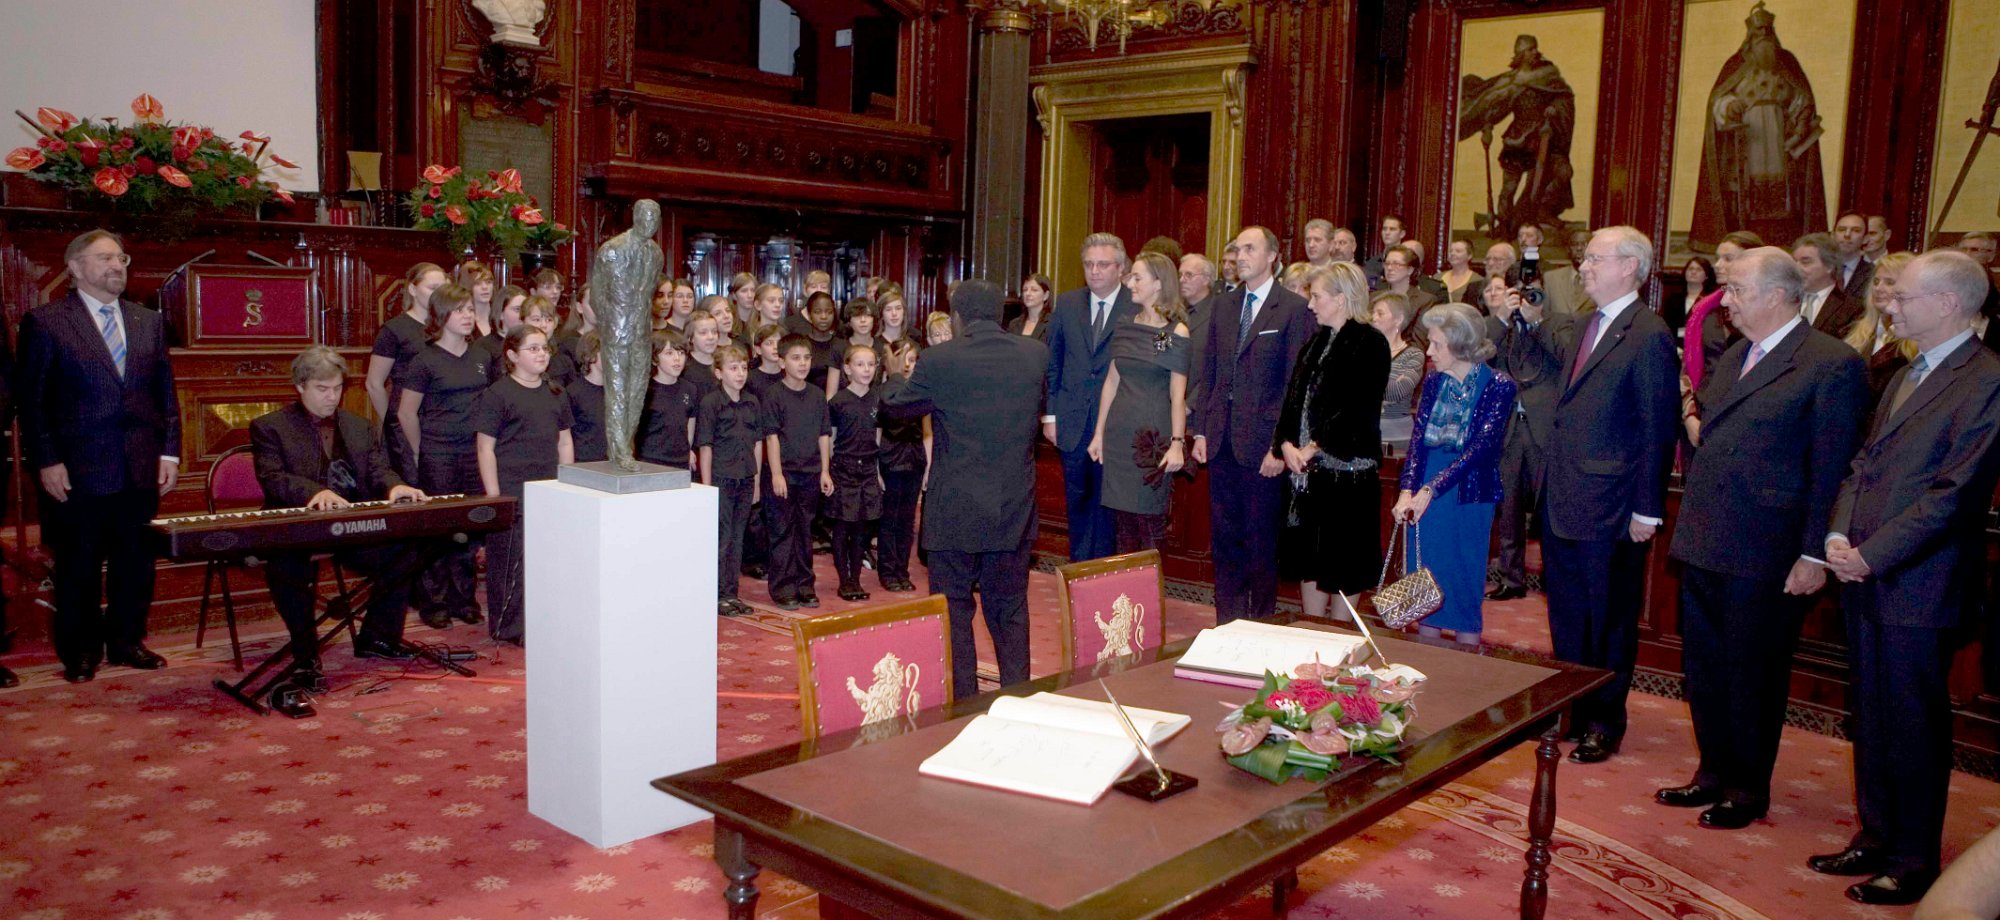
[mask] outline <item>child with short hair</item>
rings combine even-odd
[[[899,592],[915,591],[909,576],[919,502],[927,473],[931,442],[929,415],[907,417],[881,412],[878,417],[881,434],[878,459],[883,485],[882,511],[877,544],[877,576],[884,590]],[[914,373],[919,349],[913,340],[906,338],[890,344],[886,363],[892,370],[882,376],[907,378]]]
[[[503,357],[509,374],[488,388],[474,405],[473,416],[479,474],[486,495],[522,497],[525,482],[555,478],[559,464],[574,462],[570,405],[544,379],[552,351],[546,332],[526,324],[517,327],[504,338]],[[525,575],[524,502],[508,528],[487,536],[488,633],[495,640],[522,646],[525,636],[523,613]]]
[[[552,268],[541,268],[532,276],[533,284],[532,293],[543,297],[553,304],[559,304],[565,280],[561,272]]]
[[[772,387],[762,405],[762,427],[766,435],[765,467],[769,472],[769,489],[762,503],[772,550],[768,576],[771,597],[783,610],[820,606],[813,586],[811,525],[822,497],[833,492],[831,473],[831,427],[824,393],[807,381],[813,365],[813,343],[803,336],[787,335],[777,345],[786,373],[779,386]]]
[[[601,362],[601,340],[594,330],[579,337],[579,343],[573,352],[583,372],[562,389],[569,404],[573,422],[572,438],[575,461],[579,463],[608,461],[608,445],[604,425],[605,398]]]
[[[774,324],[761,324],[754,330],[752,343],[754,347],[752,354],[753,363],[747,388],[753,394],[762,399],[769,388],[778,385],[784,376],[784,369],[779,350],[779,343],[787,333],[782,326]]]
[[[561,387],[566,386],[575,375],[576,369],[574,361],[556,345],[556,331],[559,321],[558,309],[555,302],[538,294],[533,294],[527,297],[520,309],[522,322],[543,332],[551,346],[550,357],[545,374],[549,382]]]
[[[760,406],[769,404],[769,390],[780,385],[785,371],[777,348],[785,333],[780,325],[762,324],[755,327],[751,337],[755,350],[749,354],[752,362],[745,391],[758,398]],[[761,505],[769,488],[762,488],[752,500],[759,506],[753,510],[746,530],[743,563],[743,576],[762,579],[767,574],[770,555],[770,539]],[[767,475],[770,465],[767,461],[763,466]]]
[[[738,598],[738,584],[747,526],[757,495],[757,478],[763,450],[761,405],[757,397],[744,391],[749,374],[748,355],[741,347],[731,344],[717,350],[716,361],[720,386],[703,397],[698,409],[695,442],[699,453],[702,482],[719,489],[718,613],[729,618],[750,612]]]
[[[855,346],[878,346],[877,329],[878,319],[873,302],[865,299],[856,299],[849,302],[843,311],[847,330],[847,336],[842,344],[843,362],[846,349]]]
[[[655,362],[655,374],[651,380],[635,451],[639,460],[682,469],[693,469],[692,444],[694,417],[699,398],[696,386],[683,378],[687,355],[680,337],[670,330],[658,330],[651,335]]]
[[[839,578],[839,598],[850,601],[869,599],[869,594],[860,587],[860,574],[872,524],[882,516],[883,490],[878,465],[878,418],[879,394],[870,389],[877,370],[877,352],[872,345],[851,345],[842,364],[847,383],[827,405],[833,431],[831,471],[834,488],[825,514],[832,522],[833,558]]]
[[[702,312],[691,313],[686,323],[686,344],[688,348],[687,368],[683,375],[697,389],[696,400],[717,388],[720,384],[714,369],[715,351],[723,343],[718,322],[713,315]]]

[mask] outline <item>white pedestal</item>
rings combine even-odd
[[[525,485],[528,792],[529,812],[599,847],[613,846],[696,822],[708,815],[649,786],[654,779],[716,762],[717,491],[709,486],[619,495],[546,480]]]

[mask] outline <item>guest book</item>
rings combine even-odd
[[[1236,620],[1201,632],[1175,665],[1175,677],[1241,687],[1262,687],[1265,673],[1290,674],[1300,664],[1316,661],[1335,666],[1352,663],[1367,645],[1363,637],[1299,627],[1275,625],[1249,620]]]
[[[920,774],[1083,805],[1094,804],[1140,756],[1108,703],[1042,692],[1028,697],[1001,697],[985,713],[972,719],[953,741],[920,764]],[[1148,744],[1157,745],[1189,725],[1190,716],[1127,706],[1123,708]]]

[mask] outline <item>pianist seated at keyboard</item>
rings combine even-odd
[[[425,493],[405,483],[390,467],[383,446],[369,421],[340,408],[346,382],[346,361],[331,348],[315,344],[292,361],[292,379],[300,401],[256,419],[250,427],[256,470],[268,509],[295,508],[332,511],[363,500],[426,501]],[[355,641],[356,657],[402,659],[412,655],[401,642],[411,583],[418,571],[409,561],[423,556],[398,543],[387,543],[340,551],[341,566],[370,575],[376,580],[363,626]],[[290,632],[292,649],[301,664],[295,682],[310,689],[323,689],[314,616],[318,568],[307,552],[271,554],[265,567],[273,601]]]

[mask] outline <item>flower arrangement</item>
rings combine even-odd
[[[1323,664],[1316,661],[1295,667],[1296,677],[1266,672],[1264,683],[1254,698],[1230,713],[1218,727],[1221,748],[1230,764],[1276,784],[1299,775],[1315,783],[1326,779],[1340,759],[1352,755],[1368,755],[1393,765],[1407,729],[1415,718],[1414,699],[1424,675],[1403,666],[1381,669]]]
[[[523,190],[521,174],[515,169],[486,173],[485,181],[467,175],[459,168],[433,164],[422,171],[422,182],[411,192],[407,202],[416,219],[415,228],[446,231],[454,249],[465,250],[486,242],[511,255],[525,249],[549,249],[574,235],[568,228],[548,220],[533,197]]]
[[[162,104],[148,93],[132,100],[133,124],[122,125],[110,117],[90,121],[48,106],[39,108],[32,119],[17,111],[40,134],[34,146],[16,148],[6,155],[7,164],[37,179],[79,194],[98,196],[119,208],[137,211],[256,208],[272,196],[290,204],[294,198],[276,182],[262,178],[267,165],[295,169],[297,165],[269,152],[269,136],[244,130],[233,143],[206,127],[165,122]]]

